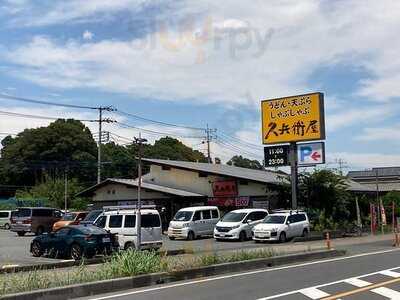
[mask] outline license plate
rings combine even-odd
[[[221,238],[222,237],[225,237],[225,233],[220,233]]]
[[[258,236],[261,237],[268,237],[271,235],[268,233],[259,233]]]
[[[17,224],[22,224],[22,221],[17,221]]]
[[[103,238],[102,241],[104,243],[109,243],[110,242],[110,238]]]

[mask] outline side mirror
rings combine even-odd
[[[248,220],[247,221],[248,224],[252,222],[252,220],[250,219]]]

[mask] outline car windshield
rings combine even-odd
[[[31,215],[31,209],[18,209],[17,216],[18,217],[30,217]]]
[[[89,222],[94,222],[98,216],[102,213],[102,210],[94,210],[96,211],[92,211],[85,217],[84,221]]]
[[[280,215],[268,215],[263,221],[263,223],[270,224],[283,224],[285,222],[286,216]]]
[[[191,220],[193,213],[194,212],[188,211],[178,211],[173,219],[175,221],[187,221]]]
[[[84,234],[104,234],[108,232],[105,230],[96,226],[80,226],[75,228],[80,231]]]
[[[74,221],[77,215],[76,213],[68,213],[66,214],[62,217],[63,222],[64,221]]]
[[[230,212],[225,215],[224,216],[221,221],[226,222],[239,222],[243,220],[247,214],[248,213],[240,213],[234,212]]]

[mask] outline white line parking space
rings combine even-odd
[[[377,288],[370,291],[373,292],[377,294],[381,295],[389,299],[400,299],[400,292],[395,291],[391,289],[384,287],[379,287],[381,288]]]
[[[350,278],[343,281],[345,283],[347,283],[356,287],[363,287],[371,285],[373,283],[367,282],[358,278]]]

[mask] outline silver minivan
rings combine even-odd
[[[176,238],[183,238],[188,240],[192,240],[200,236],[210,235],[212,236],[215,225],[217,224],[220,218],[220,212],[216,206],[198,206],[196,207],[189,207],[181,209],[176,213],[172,221],[170,222],[168,230],[168,236],[172,241]]]
[[[7,210],[0,210],[0,226],[1,228],[10,229],[11,219],[11,211]]]

